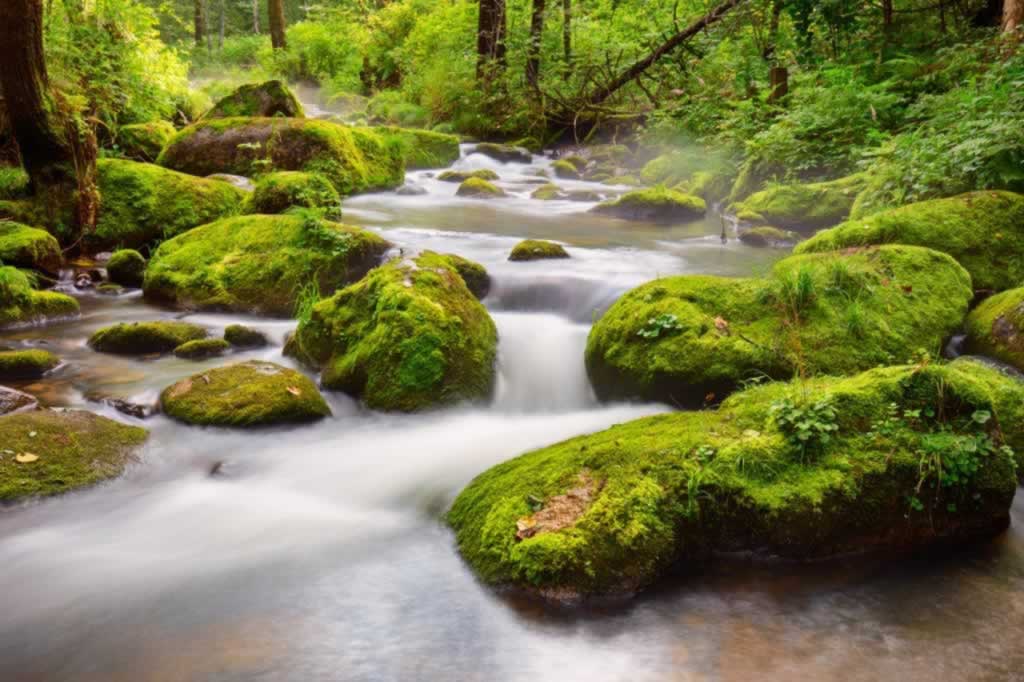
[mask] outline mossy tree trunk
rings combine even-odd
[[[206,18],[204,0],[194,0],[194,35],[195,45],[201,47],[206,33]]]
[[[533,0],[530,33],[526,65],[526,81],[529,89],[536,97],[539,93],[541,46],[544,24],[544,15],[546,7],[546,0]]]
[[[286,26],[283,0],[268,0],[268,9],[271,38],[272,45],[274,49],[287,49],[285,30]]]
[[[252,0],[251,9],[252,7],[252,12],[253,30],[254,34],[259,35],[260,33],[260,25],[259,21],[260,17],[259,6],[259,0]]]
[[[503,70],[506,64],[506,35],[507,31],[506,0],[480,0],[479,8],[477,38],[477,78],[486,81],[491,80]]]

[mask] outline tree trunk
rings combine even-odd
[[[196,46],[202,46],[206,30],[206,17],[204,4],[204,0],[194,0],[194,37]]]
[[[769,29],[768,38],[762,54],[763,59],[769,62],[773,61],[775,53],[779,27],[784,0],[773,0]]]
[[[1024,0],[1004,0],[1002,20],[1002,29],[1004,33],[1012,33],[1016,31],[1024,25]]]
[[[260,33],[260,25],[259,21],[260,17],[259,6],[259,0],[252,0],[252,21],[253,30],[254,34],[259,35]]]
[[[785,96],[789,92],[788,81],[788,68],[775,66],[770,69],[770,75],[771,91],[768,98],[768,102],[773,102]]]
[[[567,77],[572,74],[572,7],[571,0],[562,0],[562,9],[563,15],[562,30],[563,56],[565,68],[565,73]]]
[[[478,60],[477,65],[477,78],[483,80],[489,80],[506,66],[505,39],[507,30],[506,7],[506,0],[480,0],[478,20],[477,47]]]
[[[272,46],[275,49],[286,49],[285,26],[286,28],[283,0],[268,0],[268,8],[270,29]]]
[[[527,48],[526,79],[528,87],[532,92],[537,93],[539,89],[540,69],[540,64],[546,0],[533,0],[529,43]]]
[[[219,5],[219,23],[218,46],[218,52],[222,52],[224,43],[225,33],[225,0],[220,0]]]

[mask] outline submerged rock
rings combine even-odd
[[[231,348],[231,344],[222,339],[199,339],[188,341],[176,347],[173,351],[175,356],[183,359],[196,360],[201,360],[221,356]]]
[[[251,215],[227,219],[199,227],[162,244],[153,255],[144,280],[144,295],[148,299],[191,309],[245,312],[283,317],[291,315],[304,288],[314,286],[320,295],[328,295],[338,288],[358,279],[378,263],[390,244],[374,233],[332,222],[291,215]]]
[[[746,381],[761,378],[785,379],[799,373],[844,375],[906,360],[919,351],[939,356],[944,340],[960,326],[973,294],[968,273],[947,255],[919,247],[893,245],[848,253],[792,256],[777,263],[769,277],[762,279],[688,275],[663,278],[643,285],[622,296],[593,326],[586,349],[586,366],[595,391],[603,399],[641,398],[694,407],[720,399]]]
[[[706,212],[706,205],[703,199],[661,187],[631,191],[617,199],[600,204],[589,210],[593,212],[629,220],[646,221],[669,224],[693,221],[703,218]]]
[[[281,171],[262,176],[257,182],[251,200],[253,212],[263,214],[276,214],[283,213],[293,207],[302,207],[327,210],[328,215],[337,216],[341,214],[341,197],[329,180],[319,174],[294,171]]]
[[[176,131],[173,125],[166,121],[153,121],[153,122],[121,126],[118,130],[117,145],[119,150],[126,158],[137,161],[150,163],[154,162],[167,144],[174,135]]]
[[[146,266],[146,260],[138,251],[130,249],[122,249],[113,253],[106,264],[108,279],[115,284],[135,288],[140,288],[143,282]]]
[[[109,406],[121,413],[139,419],[146,419],[156,414],[159,410],[159,405],[154,402],[142,402],[105,395],[100,393],[92,392],[85,396],[87,400]]]
[[[28,497],[56,495],[87,486],[118,476],[148,437],[146,429],[127,425],[84,411],[65,411],[35,410],[0,417],[0,502],[7,503]]]
[[[262,332],[240,324],[233,324],[225,328],[224,335],[224,340],[232,346],[240,348],[257,348],[266,346],[269,343],[266,337]]]
[[[79,304],[74,298],[60,293],[34,290],[28,276],[14,267],[0,266],[0,327],[17,324],[46,322],[51,319],[73,316],[79,314]]]
[[[771,383],[733,396],[717,411],[679,412],[642,419],[525,454],[479,475],[458,497],[448,515],[463,556],[485,582],[518,587],[554,599],[634,593],[676,569],[692,570],[717,553],[751,552],[794,559],[818,559],[990,537],[1006,528],[1017,483],[1011,446],[1024,438],[1024,392],[1019,384],[982,365],[958,362],[952,365],[886,367],[848,378],[817,378],[791,384]],[[804,441],[793,416],[804,410],[822,430]],[[929,466],[930,458],[942,458],[947,468]]]
[[[469,178],[461,184],[456,193],[457,196],[473,198],[496,198],[505,197],[506,193],[501,189],[489,182],[479,178]]]
[[[544,201],[559,200],[567,199],[566,193],[557,185],[551,183],[547,183],[534,190],[531,194],[531,198]]]
[[[0,416],[6,415],[25,410],[33,409],[39,405],[34,397],[26,393],[4,386],[0,386]]]
[[[919,245],[947,253],[957,260],[971,275],[975,290],[999,291],[1020,286],[1024,279],[1024,195],[1000,191],[979,191],[948,198],[924,201],[885,211],[860,220],[853,220],[820,233],[797,247],[796,253],[822,252],[861,246],[894,243]]]
[[[394,192],[400,196],[422,196],[428,194],[428,190],[418,185],[410,184],[405,184]]]
[[[738,237],[742,243],[755,247],[788,248],[800,241],[799,235],[793,232],[769,226],[762,226],[743,230]]]
[[[262,83],[245,84],[238,88],[234,92],[218,101],[211,110],[204,114],[204,119],[220,119],[232,117],[275,117],[304,118],[304,110],[294,93],[280,80],[270,80]]]
[[[0,380],[19,380],[39,378],[60,364],[60,358],[48,351],[39,349],[0,351]]]
[[[493,391],[497,333],[492,319],[467,286],[456,264],[447,256],[426,252],[413,259],[396,259],[370,272],[364,279],[315,305],[308,320],[303,320],[285,348],[287,353],[322,371],[321,382],[324,387],[345,392],[364,401],[372,409],[409,412],[461,402],[488,399]]]
[[[566,259],[570,256],[565,250],[563,246],[557,243],[543,240],[527,240],[520,241],[512,250],[509,257],[509,261],[527,261],[549,259]]]
[[[316,421],[332,413],[312,381],[301,373],[269,362],[249,361],[203,372],[173,384],[161,393],[161,408],[169,417],[194,425],[241,427]]]
[[[450,170],[440,173],[437,177],[438,180],[445,182],[462,183],[469,179],[474,178],[491,182],[499,180],[498,174],[490,169],[480,169],[471,171]]]
[[[32,227],[13,221],[0,220],[0,263],[7,265],[39,270],[54,275],[59,272],[63,258],[60,246],[57,240],[45,230]]]
[[[207,336],[207,331],[199,325],[180,321],[153,321],[147,322],[121,323],[100,329],[89,338],[88,344],[94,351],[124,355],[140,355],[169,352],[189,341],[203,339]]]
[[[489,157],[503,163],[508,163],[512,162],[528,164],[532,162],[532,155],[529,150],[521,147],[492,143],[479,143],[473,150],[474,153],[478,153]]]
[[[969,352],[985,355],[1009,364],[1018,370],[1024,371],[1024,288],[1015,288],[995,295],[987,299],[971,312],[966,319],[966,347]]]
[[[820,228],[833,226],[845,220],[849,214],[857,194],[864,185],[864,175],[854,175],[827,182],[804,184],[776,185],[755,193],[730,208],[741,221],[763,225],[767,224],[803,232],[812,232]]]
[[[98,251],[116,248],[136,248],[153,245],[195,227],[239,212],[246,194],[228,183],[178,173],[155,165],[115,159],[101,159],[97,164],[101,202],[96,229],[84,237],[89,250]]]
[[[159,158],[161,166],[203,177],[215,173],[252,176],[272,170],[320,173],[343,195],[378,189],[392,189],[404,182],[405,150],[400,140],[371,128],[352,127],[322,120],[273,118],[227,118],[200,122],[179,131]]]

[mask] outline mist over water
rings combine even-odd
[[[668,409],[658,405],[597,404],[586,377],[582,356],[592,320],[626,290],[655,277],[690,271],[739,275],[761,272],[782,254],[721,242],[718,218],[670,228],[620,222],[586,213],[589,203],[531,201],[526,180],[551,161],[502,165],[465,151],[458,167],[494,167],[511,198],[492,202],[457,198],[454,184],[440,182],[427,171],[409,174],[409,182],[426,188],[426,195],[372,194],[345,201],[345,221],[378,230],[402,252],[454,252],[485,264],[494,280],[486,301],[500,333],[497,385],[492,403],[413,415],[374,414],[341,394],[326,394],[335,416],[316,425],[248,431],[190,428],[158,416],[140,423],[94,400],[97,394],[150,403],[172,381],[226,361],[134,360],[91,352],[84,342],[94,330],[114,322],[178,317],[133,297],[82,296],[82,318],[50,327],[15,330],[0,335],[5,345],[50,347],[68,364],[42,381],[22,386],[52,405],[82,407],[151,428],[150,443],[126,475],[94,489],[0,511],[0,680],[479,680],[483,681],[837,679],[1011,679],[1024,668],[1024,563],[1024,505],[1013,506],[1013,528],[998,541],[948,557],[929,555],[895,563],[843,562],[808,566],[723,563],[621,605],[564,612],[491,591],[477,582],[458,556],[442,515],[462,487],[489,467],[533,449]],[[231,361],[258,358],[293,366],[279,348],[295,322],[230,315],[187,315],[214,334],[239,321],[267,333],[274,346],[232,355]],[[510,248],[522,237],[553,238],[568,245],[570,260],[508,263]],[[610,196],[620,189],[577,183]]]

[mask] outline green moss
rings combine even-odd
[[[1024,371],[1024,288],[1015,288],[995,295],[987,299],[971,312],[966,319],[967,347],[970,351],[998,359],[1011,365],[1019,370]]]
[[[760,226],[745,230],[739,235],[739,240],[745,244],[756,247],[790,247],[801,239],[796,233],[768,226]]]
[[[463,556],[485,582],[520,587],[555,598],[629,592],[645,587],[676,568],[698,568],[710,553],[750,551],[796,559],[819,558],[891,548],[901,550],[934,542],[990,536],[1005,528],[1016,485],[1013,457],[997,449],[972,454],[966,445],[981,440],[993,448],[1021,438],[1024,422],[1008,422],[1007,413],[1017,414],[1023,399],[1021,386],[983,365],[956,363],[948,366],[888,367],[845,379],[823,378],[789,384],[770,384],[735,395],[716,411],[674,413],[647,418],[531,452],[497,466],[477,477],[458,497],[448,515]],[[835,411],[835,433],[812,458],[796,446],[771,413],[785,399],[800,404],[824,399]],[[939,481],[922,454],[943,446],[942,455],[977,467],[954,484]],[[977,409],[996,416],[983,427],[970,419]]]
[[[493,388],[497,333],[493,321],[466,285],[455,264],[448,257],[427,252],[412,260],[396,259],[370,272],[364,279],[314,306],[309,320],[302,321],[286,350],[312,366],[324,369],[320,380],[325,387],[343,391],[360,398],[371,408],[406,412],[490,397]]]
[[[563,246],[557,243],[541,240],[528,240],[521,241],[512,250],[509,257],[509,261],[526,261],[548,259],[562,259],[569,258],[569,254],[565,250]]]
[[[147,123],[125,125],[118,129],[117,145],[121,153],[127,158],[138,161],[151,163],[155,161],[176,131],[173,125],[165,121],[156,121]]]
[[[633,155],[630,149],[626,145],[616,144],[602,144],[588,147],[586,151],[589,159],[600,164],[603,163],[619,166],[629,165],[633,159]]]
[[[856,194],[864,186],[864,175],[854,175],[832,181],[808,184],[775,185],[753,194],[730,208],[737,214],[758,215],[758,221],[800,231],[811,231],[841,223],[849,214]]]
[[[202,226],[163,243],[153,256],[147,270],[143,287],[146,298],[187,308],[247,312],[285,317],[293,314],[300,289],[314,283],[322,295],[330,295],[339,287],[356,280],[377,263],[390,244],[376,235],[357,228],[312,218],[293,215],[268,216],[252,215],[231,218]]]
[[[556,177],[566,179],[580,179],[581,175],[579,169],[569,160],[563,159],[552,162],[552,171]]]
[[[186,342],[175,348],[173,352],[176,357],[187,359],[198,360],[221,356],[231,348],[231,344],[222,339],[199,339]]]
[[[34,290],[29,277],[14,267],[0,265],[0,327],[13,324],[44,322],[50,318],[61,318],[78,314],[79,310],[78,302],[74,298],[60,293]]]
[[[49,351],[38,349],[22,350],[0,351],[0,380],[36,379],[40,377],[60,364],[60,359]]]
[[[452,254],[437,254],[429,251],[422,253],[417,261],[420,267],[433,268],[453,268],[462,278],[470,292],[478,299],[483,299],[490,290],[491,278],[485,267],[480,264],[460,256]]]
[[[138,288],[142,286],[146,267],[146,260],[137,250],[123,249],[113,253],[106,265],[108,277],[111,282],[128,287]]]
[[[43,271],[54,275],[59,271],[63,258],[60,246],[56,239],[46,231],[11,221],[0,221],[0,263]]]
[[[23,198],[29,195],[29,178],[27,173],[20,167],[0,167],[0,200],[14,200]]]
[[[130,426],[84,411],[59,412],[40,410],[0,416],[0,501],[9,502],[32,496],[44,496],[60,494],[118,476],[132,458],[134,453],[147,439],[148,433],[145,429]],[[34,461],[20,462],[15,458],[17,454],[37,456]]]
[[[479,153],[504,163],[514,162],[519,163],[532,163],[532,155],[528,149],[514,146],[494,143],[478,143],[472,152]]]
[[[240,324],[233,324],[224,329],[224,340],[232,346],[243,348],[250,348],[263,347],[269,344],[265,335],[259,331]]]
[[[440,173],[436,178],[441,181],[456,183],[462,183],[471,178],[476,178],[487,181],[495,181],[499,180],[498,174],[492,170],[488,169],[482,169],[471,171],[463,171],[451,170]]]
[[[463,181],[456,192],[457,196],[476,198],[495,198],[507,196],[504,191],[486,180],[474,177]]]
[[[195,227],[239,212],[246,193],[224,182],[193,177],[153,165],[124,160],[106,159],[98,162],[99,185],[101,203],[96,230],[86,236],[85,241],[89,250],[98,251],[116,248],[136,248],[153,245]]]
[[[595,206],[591,211],[624,219],[665,223],[687,222],[703,218],[706,212],[706,204],[701,198],[668,189],[662,185],[654,188],[632,191],[616,199]]]
[[[300,373],[275,364],[261,361],[249,361],[203,372],[169,386],[161,394],[161,406],[164,413],[173,418],[190,424],[211,426],[242,427],[316,421],[332,413],[312,381]]]
[[[688,179],[684,180],[673,186],[674,190],[701,197],[708,202],[716,202],[725,198],[729,193],[732,183],[732,176],[730,172],[724,169],[711,171],[698,171],[692,174]]]
[[[195,175],[222,173],[251,176],[274,170],[302,171],[323,174],[343,196],[358,192],[398,187],[404,180],[403,144],[392,136],[378,134],[373,128],[358,128],[320,120],[273,118],[227,118],[202,121],[178,132],[159,159],[161,165]]]
[[[301,104],[289,88],[280,80],[272,80],[261,83],[244,84],[229,95],[220,100],[204,115],[204,119],[219,119],[233,117],[276,117],[301,118],[305,116]]]
[[[579,202],[585,202],[589,203],[594,202],[598,202],[602,200],[602,195],[592,190],[580,189],[582,190],[569,190],[564,197],[570,201]]]
[[[769,278],[739,279],[692,275],[663,278],[638,287],[621,297],[591,330],[586,351],[587,369],[595,389],[601,398],[638,398],[662,400],[672,404],[697,405],[726,395],[744,381],[761,377],[781,379],[798,374],[846,374],[905,360],[920,349],[937,357],[945,339],[959,327],[972,296],[969,276],[950,256],[918,247],[889,246],[843,254],[819,254],[789,257],[777,263]]]
[[[566,196],[561,189],[561,188],[554,184],[549,183],[539,187],[531,193],[531,198],[544,201],[559,200],[566,198]]]
[[[458,136],[420,129],[382,126],[371,129],[376,133],[395,142],[400,147],[405,163],[405,167],[411,170],[447,167],[459,159],[460,153]]]
[[[799,246],[796,253],[822,252],[867,245],[897,243],[925,246],[950,254],[971,274],[975,290],[1000,291],[1018,286],[1024,281],[1024,196],[1008,192],[984,191],[965,194],[956,197],[925,201],[882,212],[861,220],[850,221],[820,233]]]
[[[340,215],[341,198],[334,186],[327,179],[320,175],[296,171],[281,171],[262,176],[257,182],[251,200],[252,209],[254,213],[271,214],[282,213],[293,207],[324,209],[331,215]]]
[[[642,184],[640,180],[634,176],[626,174],[626,175],[616,176],[602,181],[602,184],[616,186],[638,187]]]
[[[127,355],[137,355],[169,352],[186,342],[205,338],[208,334],[203,327],[190,323],[178,321],[155,321],[151,322],[121,323],[100,329],[91,336],[88,341],[89,346],[99,352]]]

